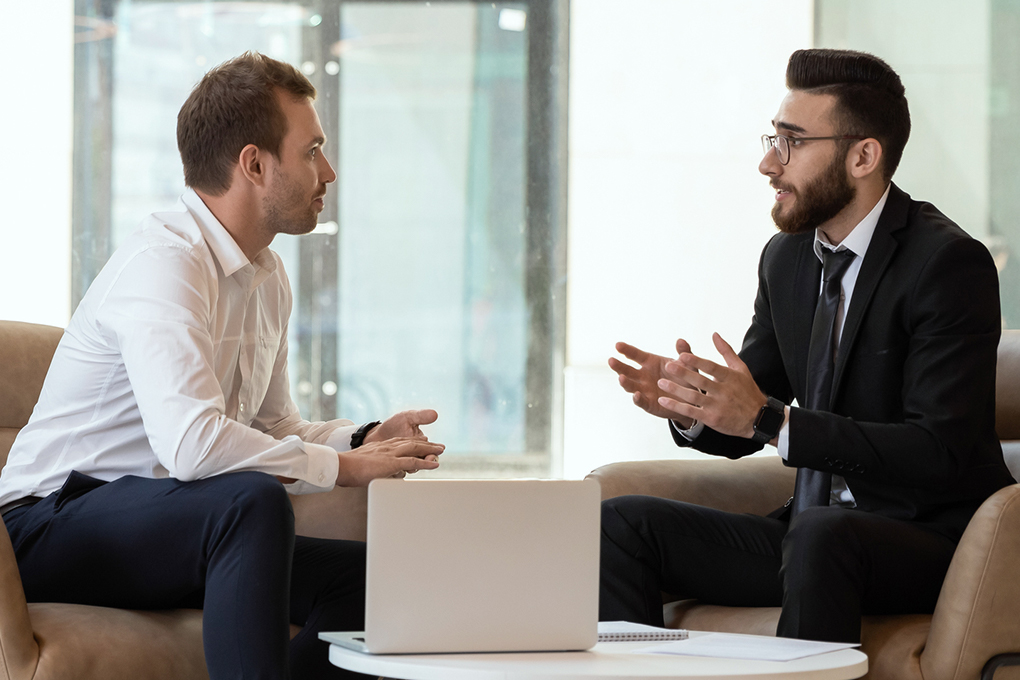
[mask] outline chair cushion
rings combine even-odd
[[[79,605],[50,603],[31,603],[29,607],[29,614],[39,647],[39,664],[34,680],[62,680],[69,678],[82,680],[207,680],[202,638],[202,612],[198,610],[178,610],[162,612],[148,612]]]

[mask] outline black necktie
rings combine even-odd
[[[842,278],[856,255],[850,250],[835,252],[823,247],[823,287],[816,306],[811,333],[808,358],[807,391],[805,407],[812,410],[829,410],[834,367],[834,357],[838,341],[835,322],[840,300]],[[800,467],[797,471],[795,490],[791,510],[791,519],[805,508],[820,505],[828,505],[831,487],[831,473]]]

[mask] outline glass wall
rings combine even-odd
[[[302,237],[279,236],[272,245],[285,261],[296,297],[290,332],[292,388],[304,417],[315,419],[346,417],[362,423],[407,408],[436,407],[441,417],[429,434],[446,445],[444,475],[549,474],[558,446],[563,343],[565,167],[565,2],[337,2],[142,2],[126,0],[78,0],[75,66],[74,305],[123,237],[147,214],[173,205],[184,187],[175,137],[177,112],[193,86],[210,67],[247,50],[256,50],[299,67],[319,90],[316,106],[329,140],[325,151],[339,174],[315,233]]]

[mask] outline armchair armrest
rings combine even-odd
[[[998,654],[1020,651],[1020,581],[1015,577],[1020,560],[1020,483],[1002,489],[985,501],[971,520],[957,548],[945,579],[933,617],[927,643],[920,659],[922,675],[926,680],[959,680],[979,677],[986,662]]]
[[[734,460],[714,458],[613,463],[597,469],[587,476],[596,479],[601,483],[603,500],[629,494],[648,495],[693,503],[731,512],[765,515],[779,508],[792,496],[796,473],[795,468],[786,468],[778,456],[761,456]]]
[[[39,657],[39,646],[35,639],[20,575],[14,552],[5,525],[0,520],[0,677],[11,680],[27,680],[34,677]]]
[[[330,492],[291,496],[292,505],[294,510],[296,534],[308,537],[365,541],[367,532],[367,488],[353,488],[336,487]]]

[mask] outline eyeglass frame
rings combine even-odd
[[[779,134],[772,135],[762,134],[761,139],[765,155],[775,148],[777,157],[781,165],[787,165],[792,155],[792,149],[791,140],[799,141],[836,140],[856,140],[858,141],[870,138],[868,136],[852,135],[846,135],[815,137],[790,137],[789,135]],[[787,151],[786,158],[784,161],[779,150],[778,138],[786,139],[786,145]]]

